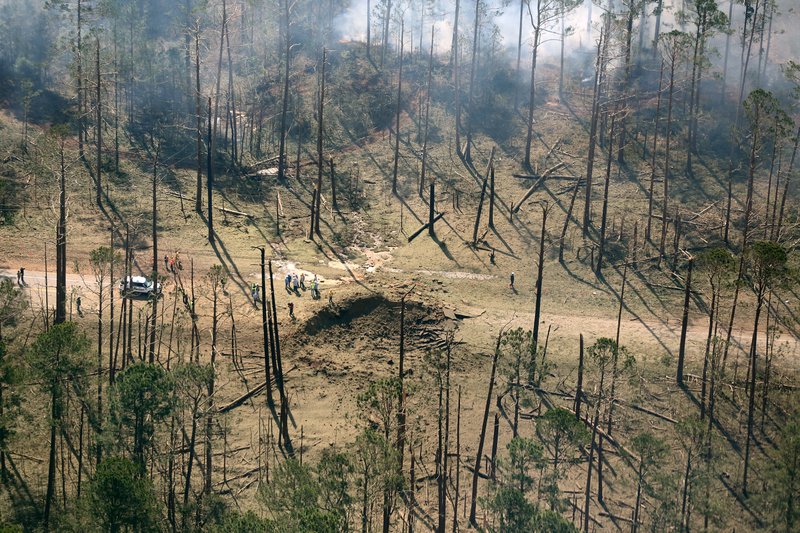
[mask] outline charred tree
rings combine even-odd
[[[150,296],[152,303],[152,313],[150,319],[149,363],[153,364],[155,360],[156,344],[156,333],[157,313],[159,293],[159,280],[158,268],[159,264],[158,249],[158,233],[157,229],[158,219],[157,191],[159,154],[160,150],[160,143],[151,138],[153,154],[154,158],[152,172],[152,216],[151,220],[153,249],[152,252],[152,265],[151,278],[154,290]]]
[[[660,112],[662,99],[662,87],[665,62],[662,58],[660,69],[655,120],[653,134],[653,144],[651,156],[651,169],[648,196],[648,213],[647,224],[645,234],[645,241],[651,242],[651,234],[653,214],[653,200],[654,186],[656,175],[656,161],[658,140]]]
[[[208,101],[208,119],[207,166],[207,182],[206,186],[207,192],[207,212],[208,234],[208,240],[210,244],[214,245],[215,241],[213,223],[213,198],[214,164],[213,160],[215,152],[215,143],[212,125],[211,114],[211,99],[209,96]]]
[[[533,384],[535,365],[535,361],[538,350],[538,344],[539,326],[541,315],[541,302],[543,287],[543,274],[545,258],[544,254],[545,250],[546,230],[547,218],[550,206],[545,203],[542,206],[542,222],[537,267],[537,274],[535,290],[535,299],[534,320],[532,334],[533,353],[529,367],[529,384]]]
[[[404,45],[404,23],[401,21],[399,66],[398,77],[396,105],[395,122],[395,135],[394,158],[392,184],[392,195],[398,196],[397,187],[399,156],[400,130],[401,111],[402,101],[402,81],[403,67]]]
[[[685,285],[683,310],[678,360],[677,366],[676,381],[679,386],[684,386],[684,374],[685,352],[688,323],[689,307],[691,296],[691,286],[694,258],[690,257],[688,263],[686,280]]]
[[[195,92],[196,148],[197,163],[196,176],[195,209],[197,214],[202,214],[202,139],[203,135],[202,120],[201,88],[200,83],[200,51],[199,47],[200,33],[200,23],[198,18],[194,29],[195,37],[194,41],[195,47]],[[207,119],[210,123],[212,117],[208,116]]]
[[[429,123],[432,79],[434,42],[435,32],[435,24],[431,29],[431,42],[428,66],[426,89],[425,120],[423,140],[421,168],[421,173],[419,185],[419,194],[422,199],[425,186],[427,168],[428,144],[429,138]]]
[[[327,58],[327,50],[323,48],[322,64],[320,82],[320,95],[318,107],[317,157],[317,182],[315,199],[316,199],[315,205],[312,209],[313,220],[312,224],[314,232],[317,236],[321,235],[320,228],[321,197],[322,191],[323,168],[324,164],[323,149],[324,119],[324,111],[325,89],[326,78],[325,74]]]
[[[284,44],[284,72],[282,101],[280,127],[280,137],[278,163],[278,180],[282,183],[285,179],[286,168],[288,167],[287,162],[286,138],[287,132],[287,121],[289,94],[289,80],[291,48],[290,25],[290,13],[289,0],[283,0],[283,17],[282,17]]]
[[[472,477],[471,500],[469,520],[473,527],[477,527],[477,521],[476,517],[477,505],[478,479],[482,460],[485,437],[495,379],[497,363],[500,353],[500,347],[503,335],[502,329],[498,335],[497,342],[493,356],[487,395],[477,450],[476,455],[476,461]]]
[[[597,131],[600,108],[600,95],[602,80],[601,74],[603,62],[603,52],[605,49],[604,42],[608,39],[607,35],[609,24],[607,16],[606,21],[603,26],[597,45],[594,82],[593,87],[592,112],[590,121],[589,142],[587,161],[586,182],[586,189],[584,206],[583,225],[582,233],[584,238],[588,237],[591,221],[592,183],[593,172],[597,135]]]
[[[66,322],[66,300],[67,296],[66,281],[66,268],[67,263],[66,256],[67,237],[66,220],[66,175],[65,152],[65,136],[60,134],[59,143],[60,171],[59,176],[59,216],[56,231],[56,310],[54,320],[54,324],[60,324]]]
[[[475,5],[474,25],[471,62],[470,71],[470,83],[468,95],[468,114],[466,147],[464,153],[464,159],[469,162],[471,159],[471,153],[472,137],[474,114],[474,95],[475,73],[477,64],[478,46],[478,33],[480,22],[480,10],[481,4],[480,0],[476,0]]]
[[[267,402],[270,409],[274,408],[274,403],[271,380],[270,359],[270,338],[268,334],[267,309],[266,288],[265,257],[265,250],[262,246],[260,250],[261,286],[261,304],[262,326],[263,348],[265,375],[265,384],[267,392]]]
[[[602,266],[605,253],[606,241],[607,217],[609,194],[609,189],[611,177],[612,163],[613,157],[612,152],[614,145],[615,126],[617,114],[615,111],[612,116],[608,141],[608,148],[607,163],[604,183],[603,202],[602,206],[601,223],[599,239],[598,254],[595,268],[598,276],[602,275]]]

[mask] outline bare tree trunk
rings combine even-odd
[[[429,125],[430,107],[432,80],[433,54],[434,47],[435,25],[432,25],[431,32],[431,42],[428,69],[426,88],[425,121],[422,152],[421,175],[419,185],[419,194],[422,199],[425,186],[427,167],[428,144],[429,136]]]
[[[632,36],[633,32],[633,24],[635,9],[634,5],[628,5],[628,12],[626,18],[624,76],[622,82],[622,88],[623,96],[626,102],[625,107],[627,107],[628,91],[630,83],[631,59]],[[625,161],[624,154],[624,150],[627,142],[626,117],[627,113],[622,112],[619,136],[619,147],[617,157],[618,163],[622,165]]]
[[[366,46],[366,56],[370,63],[372,62],[371,53],[371,1],[367,0],[367,26],[366,33],[367,31]]]
[[[495,194],[495,171],[494,166],[492,166],[490,176],[490,188],[489,207],[488,228],[494,228],[494,216]]]
[[[500,345],[503,334],[502,329],[499,333],[493,357],[488,390],[479,440],[476,455],[475,467],[473,471],[471,495],[471,503],[469,520],[473,527],[477,527],[476,513],[477,505],[478,479],[482,460],[485,436],[495,379],[497,363],[500,352]]]
[[[395,123],[395,136],[394,159],[393,167],[392,190],[392,194],[397,196],[397,184],[399,157],[400,127],[400,118],[402,102],[402,80],[404,44],[404,24],[401,20],[400,48],[399,69],[398,78]]]
[[[535,298],[534,321],[532,331],[533,352],[529,368],[529,373],[528,380],[529,384],[533,384],[535,368],[535,360],[538,350],[539,325],[541,316],[541,302],[543,287],[543,274],[545,258],[544,254],[545,250],[547,216],[550,208],[548,205],[542,205],[542,222],[540,238],[535,291]]]
[[[460,136],[461,118],[460,72],[459,65],[460,58],[459,45],[459,20],[460,0],[456,0],[455,8],[454,21],[452,52],[455,100],[455,136],[456,152],[459,157],[462,157],[462,152]]]
[[[399,362],[398,369],[398,379],[399,383],[397,420],[398,424],[397,433],[397,450],[399,458],[398,464],[400,476],[402,477],[404,458],[405,432],[406,419],[405,404],[404,371],[405,373],[405,299],[406,295],[401,299],[400,320]]]
[[[56,266],[57,270],[56,289],[56,310],[54,324],[60,324],[66,322],[66,297],[67,293],[66,288],[66,241],[67,237],[66,222],[66,171],[65,156],[64,152],[65,148],[65,141],[62,137],[60,141],[60,173],[59,216],[56,233]]]
[[[754,325],[750,349],[749,392],[747,429],[746,438],[744,462],[742,485],[742,493],[746,498],[748,495],[749,467],[751,451],[751,442],[754,436],[753,433],[755,401],[755,391],[757,364],[757,351],[758,329],[760,317],[763,305],[763,293],[757,296],[757,304],[755,312]]]
[[[645,240],[649,242],[651,239],[651,232],[653,213],[653,194],[656,172],[656,159],[659,127],[660,112],[662,96],[662,87],[664,67],[664,62],[662,59],[661,64],[659,78],[659,85],[657,97],[657,103],[654,128],[653,137],[653,144],[651,164],[651,170],[648,197],[648,214],[647,225],[645,235]]]
[[[200,24],[198,19],[195,28],[195,97],[196,131],[196,145],[197,159],[196,182],[195,210],[199,215],[202,211],[202,114],[201,99],[200,76],[200,57],[199,46]],[[213,119],[209,115],[207,119],[209,122]]]
[[[429,198],[429,213],[428,232],[431,237],[435,236],[435,231],[434,227],[435,219],[435,181],[431,181],[430,185]]]
[[[209,496],[212,492],[213,482],[213,456],[212,449],[213,423],[215,384],[215,377],[214,375],[217,352],[218,332],[218,326],[219,320],[217,311],[218,301],[218,288],[215,281],[214,283],[212,297],[212,317],[211,340],[211,361],[210,361],[212,372],[207,385],[207,390],[208,400],[206,420],[205,451],[205,465],[206,471],[204,479],[204,494]]]
[[[467,161],[471,161],[471,153],[474,107],[473,109],[475,74],[477,61],[478,45],[478,31],[480,19],[480,10],[481,2],[476,0],[474,23],[471,64],[470,73],[470,84],[468,96],[468,112],[467,133],[466,148],[464,153],[464,157]]]
[[[575,410],[576,419],[580,420],[580,413],[583,394],[583,383],[584,361],[584,342],[583,335],[581,332],[580,336],[579,361],[577,383],[576,389],[575,404],[574,410]]]
[[[659,265],[664,255],[668,218],[668,211],[670,168],[670,151],[672,122],[673,99],[675,76],[675,69],[677,61],[677,57],[674,53],[670,63],[670,76],[668,94],[668,111],[666,127],[667,128],[665,144],[665,156],[663,186],[662,225],[661,236],[659,250]]]
[[[111,252],[110,269],[109,296],[109,315],[108,352],[109,387],[113,385],[115,380],[115,373],[116,359],[114,346],[114,311],[115,263],[116,256],[114,250],[114,232],[115,230],[113,222],[110,229],[110,248]],[[117,337],[117,347],[119,342]]]
[[[584,502],[583,529],[583,533],[589,533],[590,515],[590,502],[592,474],[592,465],[594,461],[595,441],[596,441],[599,418],[599,402],[598,404],[598,408],[595,413],[594,420],[592,426],[592,437],[590,447],[587,469],[587,478],[585,487]]]
[[[271,380],[270,360],[270,339],[268,334],[267,311],[266,286],[265,261],[265,249],[260,247],[261,269],[261,304],[262,326],[264,364],[268,406],[270,409],[274,409],[274,403]]]
[[[221,81],[221,76],[223,56],[225,37],[227,29],[227,0],[222,0],[223,13],[222,14],[222,20],[220,32],[220,42],[218,58],[216,81],[215,99],[214,106],[214,114],[209,113],[209,121],[213,115],[213,126],[212,139],[216,139],[217,135],[217,125],[219,118],[219,104]],[[210,143],[209,146],[211,147],[214,145]]]
[[[77,18],[76,25],[77,29],[76,44],[76,61],[77,95],[78,123],[78,138],[79,156],[82,161],[85,155],[84,150],[85,131],[84,120],[85,95],[83,85],[82,58],[82,0],[77,0]]]
[[[283,0],[283,17],[285,45],[284,66],[284,76],[280,132],[280,138],[278,166],[278,179],[281,183],[285,178],[286,163],[287,159],[286,154],[287,115],[289,96],[289,82],[290,60],[291,49],[290,28],[290,17],[289,0]]]
[[[239,132],[238,129],[238,122],[236,108],[235,91],[233,81],[233,73],[230,46],[230,32],[226,30],[225,34],[228,69],[228,96],[230,103],[231,139],[231,161],[235,166],[239,158],[239,151],[240,147],[238,141]]]
[[[160,149],[160,142],[153,141],[154,155],[152,181],[152,241],[153,245],[152,262],[152,272],[151,276],[154,286],[154,290],[150,297],[152,300],[152,312],[150,324],[150,332],[149,363],[153,364],[155,360],[157,312],[159,293],[158,269],[159,261],[158,255],[157,212],[157,168]]]
[[[680,341],[677,368],[676,381],[679,386],[684,386],[684,372],[685,352],[688,323],[689,307],[691,295],[691,281],[694,258],[690,257],[688,266],[685,289]]]
[[[531,79],[530,97],[527,120],[527,128],[524,164],[526,168],[531,168],[531,151],[533,136],[533,113],[535,106],[535,75],[537,63],[538,47],[540,39],[541,23],[541,10],[537,8],[537,23],[534,27],[534,32],[532,56]],[[539,5],[541,2],[537,2]]]
[[[489,472],[489,476],[492,481],[496,481],[496,477],[497,463],[496,459],[498,446],[499,430],[500,425],[499,418],[499,413],[496,412],[494,416],[492,444],[490,454],[490,465],[491,471]],[[513,431],[517,431],[515,427]]]
[[[96,156],[96,196],[95,201],[99,207],[101,203],[102,179],[101,181],[102,171],[102,106],[101,91],[102,87],[101,82],[100,59],[100,48],[99,37],[96,40],[96,132],[97,151]]]
[[[523,34],[523,30],[524,8],[526,4],[526,0],[520,0],[519,28],[518,32],[517,51],[515,73],[515,90],[514,107],[515,111],[518,110],[519,96],[519,87],[521,60],[521,51]]]
[[[608,209],[609,188],[611,176],[612,162],[613,157],[612,152],[614,144],[615,127],[616,119],[616,113],[613,113],[610,128],[608,143],[608,152],[606,173],[605,177],[601,221],[597,262],[595,267],[597,275],[600,276],[602,272],[602,263],[604,258],[606,241],[607,213]]]
[[[324,160],[323,155],[324,112],[325,86],[325,71],[327,59],[327,50],[323,47],[323,53],[321,74],[320,87],[320,95],[318,117],[317,152],[317,158],[318,170],[316,194],[316,206],[313,213],[314,219],[313,224],[315,235],[321,235],[320,228],[321,197],[322,193],[322,180]]]
[[[334,163],[334,159],[331,157],[329,160],[330,173],[331,185],[331,195],[332,207],[334,210],[338,209],[337,201],[336,188],[336,177]]]
[[[472,241],[473,245],[477,244],[478,230],[480,225],[480,221],[487,187],[488,183],[488,179],[493,168],[493,164],[496,147],[493,146],[491,151],[489,160],[486,171],[484,175],[480,198],[476,214],[476,218],[473,230]]]
[[[595,67],[595,74],[593,88],[592,113],[590,124],[589,142],[587,162],[586,183],[586,190],[584,207],[583,226],[583,238],[589,237],[588,236],[591,223],[592,179],[597,136],[597,126],[600,106],[599,102],[601,81],[601,67],[603,60],[602,50],[604,50],[603,42],[607,36],[606,34],[608,23],[603,26],[597,46],[597,55]]]
[[[384,66],[386,50],[388,45],[389,34],[389,30],[391,19],[391,14],[392,0],[387,0],[387,7],[386,11],[384,15],[383,28],[383,33],[381,47],[380,67],[382,68]]]
[[[461,429],[461,398],[462,390],[460,384],[458,388],[457,405],[456,440],[456,457],[454,494],[452,499],[453,507],[453,514],[452,529],[453,533],[458,532],[458,504],[460,496],[460,473],[461,457],[460,453],[461,449],[460,443]]]

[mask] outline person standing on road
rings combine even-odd
[[[17,281],[17,285],[21,285],[20,276],[20,271],[18,268],[18,271],[16,273]]]
[[[305,273],[301,273],[299,280],[300,288],[304,291],[306,290],[305,281]]]
[[[289,314],[290,318],[295,319],[294,310],[294,303],[290,301],[288,304],[288,306]]]
[[[285,278],[285,290],[289,293],[291,293],[291,283],[292,277],[290,273],[287,273],[286,277]]]
[[[26,285],[26,283],[24,277],[25,269],[24,267],[20,267],[20,271],[19,272],[21,285]]]
[[[509,287],[513,290],[515,289],[514,282],[515,284],[515,273],[512,271],[510,275],[510,283]]]
[[[80,296],[78,296],[76,300],[76,306],[77,312],[80,317],[83,317],[83,314],[81,306],[82,304],[82,300]]]
[[[297,275],[295,272],[292,277],[292,284],[294,292],[299,295],[299,280]]]

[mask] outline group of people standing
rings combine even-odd
[[[182,270],[182,265],[178,252],[174,256],[170,257],[169,255],[164,255],[164,265],[166,270],[174,274],[177,274],[179,270]]]
[[[320,299],[319,285],[319,281],[316,273],[307,287],[306,281],[307,279],[305,273],[301,273],[298,277],[297,273],[288,273],[284,279],[286,292],[290,294],[301,295],[300,290],[305,291],[310,288],[312,297],[314,299]]]

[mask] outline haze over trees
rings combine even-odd
[[[800,527],[800,411],[798,407],[798,147],[800,140],[800,46],[794,35],[800,18],[789,0],[327,0],[0,0],[0,531],[439,531],[688,531],[692,530],[795,531]]]

